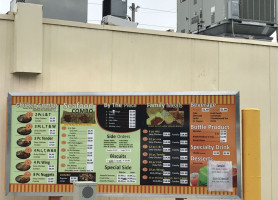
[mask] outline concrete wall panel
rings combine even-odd
[[[111,48],[112,40],[112,31],[103,31],[99,30],[93,31],[89,29],[85,29],[69,27],[55,26],[45,25],[44,32],[44,42],[43,87],[44,91],[89,91],[111,91],[111,74],[112,52]]]
[[[12,47],[13,39],[13,21],[5,20],[0,20],[0,97],[1,95],[0,102],[0,129],[3,131],[0,131],[0,136],[2,139],[0,143],[0,166],[2,166],[0,172],[1,181],[0,182],[0,199],[11,200],[15,199],[13,197],[5,198],[4,195],[5,181],[4,183],[5,171],[4,165],[5,167],[6,147],[6,116],[7,108],[6,110],[7,98],[7,93],[11,85],[12,80],[12,76],[10,73],[11,62],[12,60],[11,53],[13,49]]]
[[[271,187],[269,187],[272,178],[271,171],[271,148],[270,144],[271,140],[270,129],[270,89],[269,78],[270,72],[269,49],[268,47],[264,47],[249,45],[230,44],[220,43],[219,68],[219,90],[239,90],[240,94],[241,108],[257,108],[261,109],[261,150],[262,158],[261,156],[262,182],[262,199],[271,199]]]
[[[271,108],[270,112],[271,134],[271,159],[272,163],[271,170],[271,174],[272,180],[271,178],[272,190],[272,199],[278,199],[278,189],[277,191],[278,184],[276,180],[278,176],[278,156],[277,158],[278,147],[278,104],[277,106],[278,100],[278,68],[278,48],[270,48],[270,89],[271,95],[270,104]]]
[[[218,90],[218,81],[219,83],[218,76],[218,67],[219,63],[218,62],[219,58],[218,51],[219,51],[218,44],[217,42],[198,40],[192,40],[190,48],[192,53],[191,54],[190,64],[191,69],[191,73],[188,77],[191,81],[192,86],[191,90],[195,91],[214,90]]]
[[[190,40],[184,40],[180,39],[168,38],[163,41],[161,37],[153,36],[146,37],[146,35],[126,34],[114,32],[113,35],[112,75],[112,91],[180,91],[191,90],[191,85],[190,76],[191,72],[190,63]]]

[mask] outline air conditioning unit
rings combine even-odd
[[[87,23],[88,4],[88,0],[11,0],[10,3],[10,11],[13,11],[15,4],[19,2],[24,3],[39,4],[43,6],[43,17],[46,18],[62,20],[70,21],[74,21]]]
[[[108,15],[112,15],[112,16],[124,19],[126,19],[127,15],[127,0],[103,0],[103,8],[102,17],[104,17]]]
[[[260,40],[272,40],[271,35],[275,32],[278,27],[278,22],[276,18],[278,12],[277,5],[278,0],[177,0],[177,32],[188,33],[217,36],[228,37],[250,38],[252,35],[252,38]]]
[[[96,200],[97,184],[96,182],[87,182],[83,181],[85,182],[74,182],[73,200]]]
[[[138,24],[138,23],[130,21],[126,19],[118,18],[120,17],[115,17],[111,15],[106,15],[108,16],[103,17],[102,24],[107,25],[121,26],[126,27],[137,28]]]

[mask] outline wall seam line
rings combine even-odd
[[[113,51],[114,47],[114,32],[110,33],[112,34],[111,45],[111,57],[110,72],[110,90],[113,91],[113,87],[112,89],[113,85],[113,61],[114,55]]]
[[[220,42],[218,42],[218,90],[220,90]]]
[[[269,86],[270,98],[270,105],[269,103],[270,107],[270,141],[272,141],[272,112],[271,106],[272,104],[272,97],[271,93],[272,91],[272,87],[271,82],[272,84],[271,69],[271,47],[269,47],[269,82],[270,88]],[[273,156],[272,149],[272,142],[270,142],[270,146],[271,162],[270,160],[271,164],[271,175],[272,175],[273,171],[273,160],[272,162],[273,157],[271,156]],[[273,200],[273,180],[272,176],[271,177],[270,175],[271,181],[271,188],[270,186],[271,194],[271,199]]]

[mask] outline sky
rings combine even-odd
[[[136,13],[136,20],[139,24],[138,28],[150,29],[155,30],[163,30],[176,29],[176,15],[177,5],[176,0],[128,0],[128,8],[133,3],[140,7]],[[102,0],[88,0],[88,23],[100,24],[102,17]],[[10,0],[0,0],[0,14],[7,13],[10,9]],[[131,16],[131,11],[132,10],[128,9],[128,15]]]
[[[139,24],[138,28],[141,28],[157,30],[163,30],[176,29],[176,15],[177,5],[176,0],[128,0],[128,8],[132,3],[136,3],[134,4],[141,7],[137,11],[135,16],[136,20]],[[88,0],[89,3],[88,8],[88,23],[100,23],[102,16],[102,0]],[[132,10],[128,9],[128,15],[131,16],[131,11]]]
[[[176,30],[177,22],[176,18],[177,4],[176,0],[128,0],[128,7],[133,3],[140,7],[136,13],[136,22],[139,22],[138,28],[166,31],[167,30],[172,29]],[[99,24],[101,23],[102,13],[102,0],[88,0],[88,23]],[[0,0],[0,14],[7,13],[10,9],[10,0]],[[132,10],[128,9],[128,15],[131,16],[131,11]],[[275,37],[274,41],[276,42],[276,34],[273,34],[272,37]]]

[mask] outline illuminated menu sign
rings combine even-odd
[[[240,193],[240,158],[236,156],[239,149],[238,139],[239,95],[235,92],[194,93],[171,93],[147,95],[139,93],[135,95],[121,94],[112,95],[103,93],[81,94],[41,93],[9,94],[8,113],[8,147],[7,170],[9,175],[7,179],[7,193],[27,192],[34,196],[38,192],[60,194],[65,192],[69,193],[73,191],[73,181],[96,181],[98,185],[98,194],[106,193],[117,194],[147,194],[151,195],[166,194],[177,196],[195,195],[200,196],[213,196],[226,195],[231,197],[236,196]]]

